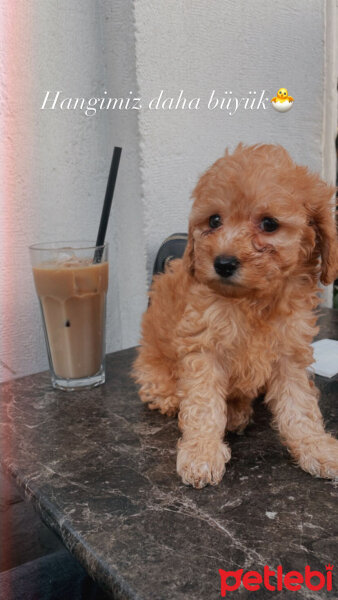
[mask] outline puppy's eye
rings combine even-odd
[[[279,224],[277,220],[271,217],[264,217],[261,221],[259,226],[262,231],[267,232],[272,232],[278,229],[279,228]]]
[[[209,224],[210,228],[215,229],[221,226],[222,223],[220,215],[216,214],[209,217]]]

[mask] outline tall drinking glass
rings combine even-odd
[[[65,390],[72,390],[97,386],[105,382],[105,337],[106,299],[108,284],[108,244],[97,247],[94,242],[54,242],[33,245],[29,247],[35,285],[40,304],[52,382],[53,387]]]

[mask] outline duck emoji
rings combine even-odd
[[[285,88],[280,88],[277,93],[277,97],[272,98],[271,102],[274,109],[278,111],[279,112],[286,112],[291,109],[293,105],[294,99],[293,97],[288,95],[288,90]]]

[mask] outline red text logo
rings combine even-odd
[[[295,570],[284,573],[281,564],[275,571],[265,564],[263,574],[261,574],[257,571],[248,571],[245,574],[243,568],[236,571],[226,571],[219,568],[219,572],[221,579],[221,596],[226,598],[227,592],[232,592],[238,590],[241,584],[249,591],[256,591],[263,587],[270,591],[280,591],[284,589],[291,591],[295,591],[300,590],[303,585],[308,589],[312,591],[319,591],[325,587],[328,591],[332,591],[332,575],[333,565],[329,564],[326,567],[326,574],[316,570],[312,571],[310,566],[306,565],[304,574]],[[270,578],[274,578],[273,582]]]

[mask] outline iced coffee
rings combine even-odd
[[[42,256],[40,262],[36,258],[33,262],[33,272],[35,284],[40,303],[51,370],[53,385],[63,389],[74,389],[86,386],[92,387],[104,382],[105,329],[106,296],[108,285],[108,265],[106,247],[99,254],[93,247],[89,249],[79,248],[61,248],[50,257]],[[30,247],[33,253],[36,247]]]

